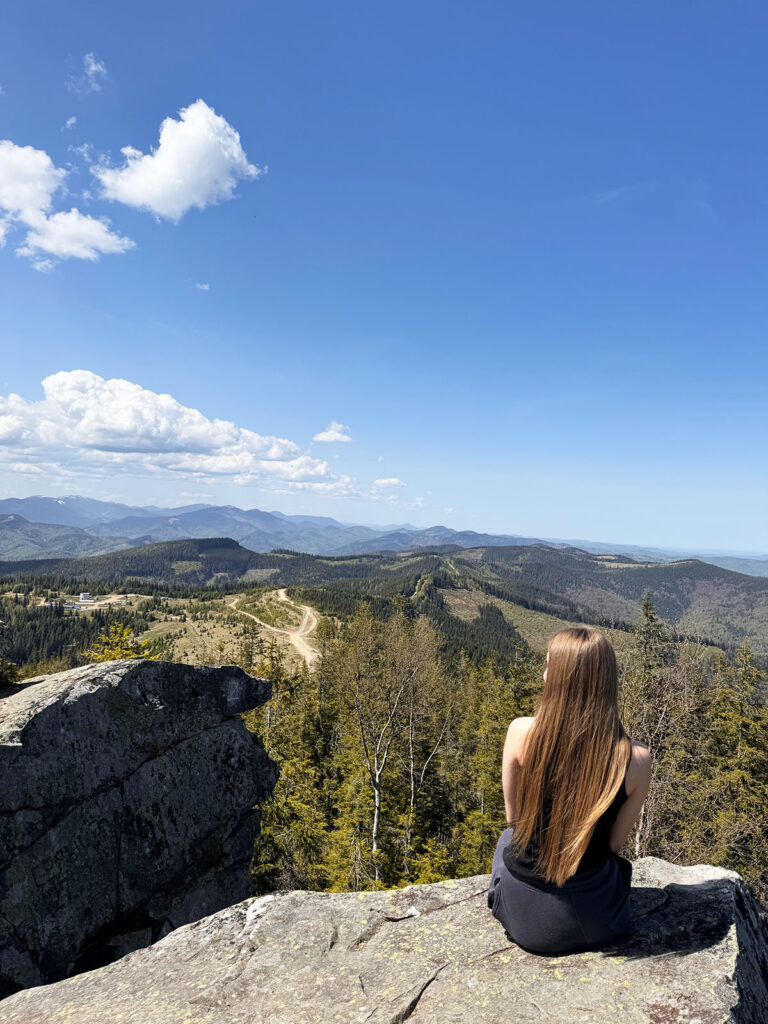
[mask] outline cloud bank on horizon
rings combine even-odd
[[[121,149],[124,160],[121,166],[112,166],[104,156],[93,164],[87,144],[72,150],[82,158],[101,187],[96,198],[154,214],[158,218],[176,222],[192,208],[202,209],[232,199],[237,182],[255,180],[265,171],[248,162],[237,131],[200,98],[180,111],[178,120],[167,116],[161,124],[157,149],[145,154],[129,145]],[[28,258],[36,271],[49,271],[62,259],[98,260],[102,255],[123,253],[136,247],[134,241],[112,229],[109,218],[84,213],[77,207],[53,212],[54,200],[67,195],[66,180],[72,169],[57,167],[45,150],[0,139],[0,247],[4,245],[10,232],[19,227],[28,229],[16,250],[17,255]],[[86,56],[86,79],[91,68],[92,92],[100,82],[107,69],[98,62],[88,64]],[[77,120],[69,118],[67,128]]]
[[[107,379],[83,369],[53,373],[42,381],[43,399],[29,400],[15,393],[0,397],[0,470],[32,475],[102,478],[119,473],[131,476],[173,476],[202,482],[225,479],[237,485],[259,483],[276,492],[301,491],[388,501],[388,491],[405,486],[398,478],[378,479],[367,489],[360,487],[350,474],[334,474],[325,460],[313,457],[293,440],[259,433],[218,418],[211,419],[198,410],[182,404],[169,394],[161,394],[120,378]],[[348,432],[348,428],[334,422],[330,426]],[[347,432],[340,439],[350,440]]]

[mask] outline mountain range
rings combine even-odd
[[[94,555],[164,541],[226,537],[259,554],[281,548],[318,555],[344,555],[440,548],[457,550],[481,547],[541,545],[562,549],[575,547],[597,554],[607,553],[625,555],[636,561],[665,562],[696,557],[720,567],[755,576],[768,576],[768,555],[747,556],[671,550],[584,540],[570,541],[455,530],[441,525],[421,529],[408,524],[377,527],[346,523],[324,516],[290,515],[277,511],[199,504],[170,508],[151,506],[132,506],[74,495],[55,497],[38,496],[0,499],[0,559],[24,560]]]

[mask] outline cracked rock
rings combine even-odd
[[[236,668],[201,668],[158,662],[132,660],[102,663],[28,681],[0,702],[0,996],[101,965],[158,939],[173,929],[238,901],[248,894],[248,867],[258,823],[256,805],[270,793],[277,775],[258,738],[248,732],[237,715],[266,701],[271,685]]]
[[[621,1020],[622,1024],[761,1024],[768,1019],[768,925],[739,874],[707,866],[682,867],[651,857],[634,862],[631,898],[635,925],[627,942],[597,951],[550,957],[528,953],[508,941],[487,907],[488,875],[372,893],[281,892],[244,902],[172,932],[161,941],[108,966],[49,986],[18,993],[0,1004],[2,1024],[46,1024],[58,1020],[89,1024],[120,1020],[121,1024],[331,1024],[502,1024],[509,1021],[567,1024]]]

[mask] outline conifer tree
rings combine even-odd
[[[729,867],[742,873],[763,899],[768,899],[768,713],[760,697],[760,687],[764,677],[757,667],[748,640],[744,640],[731,662],[720,654],[717,661],[705,740],[706,761],[696,787],[701,796],[699,814],[692,822],[693,835],[692,850],[712,863]]]
[[[151,640],[140,640],[135,637],[130,627],[119,623],[112,623],[109,627],[107,633],[100,633],[96,641],[82,654],[86,661],[93,663],[124,659],[160,660],[161,652],[157,650],[157,645]]]
[[[278,763],[279,776],[274,791],[261,807],[260,831],[255,844],[251,868],[251,889],[257,895],[279,889],[326,889],[329,881],[323,863],[328,837],[328,822],[321,796],[322,782],[325,771],[318,708],[318,686],[306,668],[294,675],[279,674],[282,662],[273,657],[269,664],[263,667],[272,676],[273,694],[267,705],[243,716],[247,726],[263,736],[268,754]],[[269,728],[264,727],[268,718]]]
[[[9,659],[8,656],[11,646],[10,631],[5,621],[0,620],[0,687],[6,686],[11,683],[15,682],[18,677],[18,670],[16,664]]]
[[[656,613],[650,594],[646,590],[640,604],[640,616],[632,629],[632,648],[629,667],[625,673],[621,690],[620,712],[624,728],[631,737],[649,748],[658,761],[670,727],[674,694],[668,683],[666,670],[673,652],[671,637]],[[645,855],[649,835],[654,818],[659,778],[657,772],[655,777],[656,791],[649,793],[634,833],[634,857]]]

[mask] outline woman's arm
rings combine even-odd
[[[632,744],[633,779],[634,785],[628,792],[627,799],[621,807],[611,830],[610,849],[618,855],[623,848],[634,826],[638,819],[649,790],[652,772],[652,754],[648,748],[639,744]]]
[[[517,771],[520,761],[520,753],[524,740],[533,718],[529,717],[521,717],[512,721],[509,726],[504,746],[502,758],[502,782],[507,824],[510,825],[512,820],[513,797]]]

